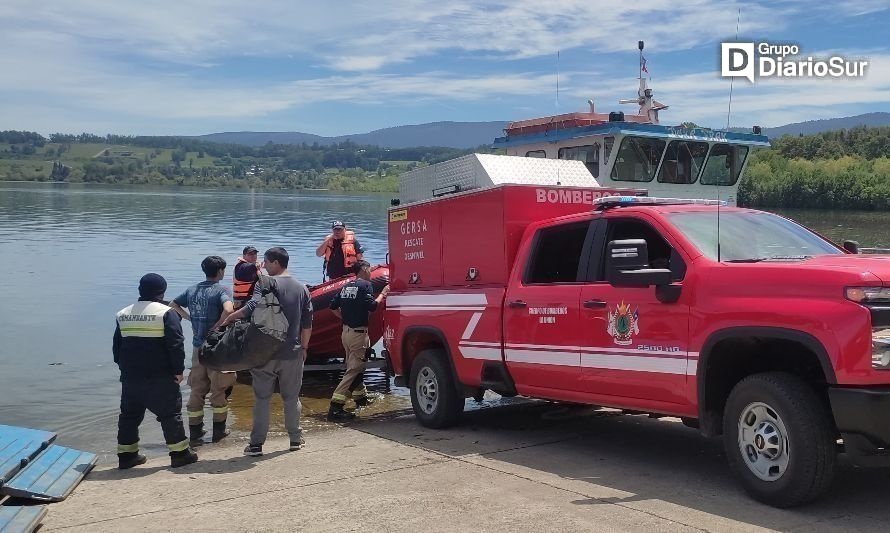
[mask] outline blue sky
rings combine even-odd
[[[240,131],[300,131],[325,135],[359,133],[385,127],[436,121],[514,120],[585,109],[588,97],[594,100],[599,111],[634,110],[633,106],[618,106],[617,99],[636,96],[637,40],[645,40],[650,82],[657,99],[671,106],[661,117],[664,124],[691,121],[713,127],[725,127],[729,80],[719,77],[719,42],[735,40],[737,11],[741,7],[739,41],[798,42],[803,53],[867,59],[870,63],[865,79],[760,80],[753,85],[742,79],[734,83],[732,126],[774,126],[792,122],[890,110],[890,4],[885,0],[843,0],[818,4],[799,0],[776,0],[761,2],[652,0],[642,3],[583,0],[501,0],[497,1],[449,0],[308,2],[304,0],[154,0],[150,2],[94,0],[63,1],[2,0],[0,16],[0,129],[161,135]],[[560,76],[559,106],[556,101],[557,50]]]

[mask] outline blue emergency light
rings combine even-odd
[[[627,207],[637,205],[704,205],[724,207],[728,205],[726,201],[720,200],[699,199],[665,198],[642,196],[607,196],[593,200],[594,210],[602,210],[615,207]]]

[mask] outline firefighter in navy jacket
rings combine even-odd
[[[122,389],[118,430],[118,447],[119,469],[126,469],[145,463],[146,457],[139,454],[139,427],[147,410],[154,414],[161,424],[165,440],[170,453],[172,468],[183,466],[197,461],[197,455],[189,446],[181,417],[182,401],[180,386],[184,370],[184,339],[179,315],[162,302],[167,285],[163,277],[150,272],[140,279],[138,302],[117,312],[117,325],[113,341],[114,360],[120,368]]]

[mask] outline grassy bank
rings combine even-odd
[[[49,139],[32,132],[0,131],[0,180],[17,181],[59,181],[73,183],[90,182],[120,184],[146,184],[267,189],[321,189],[378,192],[397,191],[399,174],[417,167],[449,159],[474,151],[432,147],[388,149],[345,142],[330,146],[308,145],[267,145],[260,147],[218,144],[189,138],[76,135],[52,134]]]

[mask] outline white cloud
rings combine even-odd
[[[247,2],[232,0],[155,0],[151,2],[83,0],[77,2],[6,0],[0,10],[0,29],[42,29],[74,37],[95,53],[125,53],[169,63],[202,64],[233,55],[266,56],[295,53],[321,58],[330,68],[348,70],[376,70],[385,65],[421,58],[446,50],[495,53],[507,58],[535,57],[582,46],[600,52],[633,49],[638,34],[663,51],[682,49],[731,35],[735,28],[737,7],[744,7],[746,16],[741,29],[781,27],[789,14],[786,8],[745,5],[739,0],[714,1],[694,0],[680,4],[671,0],[651,0],[642,6],[584,0],[560,0],[542,4],[537,0],[458,0],[374,1],[345,0],[327,8],[318,3],[279,1]]]
[[[794,0],[750,5],[739,0],[676,2],[672,0],[651,0],[644,5],[584,0],[490,0],[343,1],[334,5],[276,0],[249,3],[235,0],[156,0],[152,2],[83,0],[77,2],[4,0],[0,5],[0,65],[0,114],[8,127],[60,130],[134,131],[134,125],[154,124],[154,132],[195,133],[208,130],[209,124],[237,124],[248,129],[251,121],[328,102],[347,103],[393,109],[415,102],[477,102],[511,97],[515,109],[504,108],[505,118],[522,118],[533,99],[544,102],[554,89],[554,73],[544,72],[534,58],[549,56],[558,49],[588,52],[594,65],[601,65],[598,54],[635,50],[637,37],[660,54],[696,48],[689,56],[701,57],[721,39],[735,34],[736,9],[742,6],[741,34],[785,30],[798,15],[833,17],[875,12],[882,4],[868,0],[849,0],[838,10],[812,9],[809,3]],[[733,115],[768,125],[837,113],[832,110],[887,101],[889,61],[877,51],[863,51],[873,59],[869,79],[845,85],[764,82],[748,89],[737,82]],[[659,98],[673,106],[663,117],[722,125],[729,83],[710,71],[663,76],[654,84]],[[616,79],[611,73],[562,72],[565,106],[583,108],[587,98],[594,97],[600,110],[619,107],[611,102],[634,95],[635,81]],[[297,65],[292,75],[220,75],[236,57],[241,61],[268,60]],[[552,112],[552,107],[540,108],[540,114]]]
[[[890,8],[886,0],[842,0],[829,3],[831,4],[820,5],[820,8],[829,11],[835,16],[859,16],[878,12],[886,10]]]

